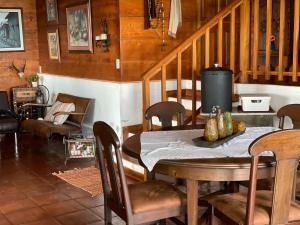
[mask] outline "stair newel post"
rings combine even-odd
[[[260,21],[259,14],[259,0],[254,0],[254,7],[253,12],[254,10],[253,28],[253,59],[252,64],[253,78],[254,80],[258,79],[258,73],[257,69],[258,63],[258,53],[259,35],[259,19]]]
[[[180,51],[177,55],[177,102],[181,103],[182,101],[182,54]]]
[[[210,65],[210,29],[207,29],[205,32],[205,68],[208,68]]]
[[[299,25],[300,17],[300,0],[295,0],[294,7],[294,27],[293,46],[293,55],[292,78],[293,82],[297,82],[298,81],[297,72],[298,68],[299,48]]]
[[[223,64],[223,19],[221,18],[218,23],[218,63],[221,68]]]
[[[240,81],[242,83],[244,83],[248,82],[248,78],[247,71],[249,67],[250,44],[250,0],[243,0],[243,1],[240,8],[240,68],[241,72]]]
[[[281,81],[283,80],[283,72],[285,68],[283,68],[284,66],[284,51],[285,33],[285,16],[286,6],[285,1],[287,0],[280,0],[280,25],[279,42],[279,52],[278,69],[278,80]]]
[[[192,126],[194,127],[196,124],[196,116],[197,116],[196,112],[197,92],[197,87],[196,83],[197,79],[197,41],[198,40],[194,39],[192,45]]]
[[[233,72],[232,81],[232,93],[234,97],[234,91],[235,76],[234,78],[235,70],[235,56],[236,56],[235,52],[236,48],[235,49],[236,32],[235,34],[236,28],[236,12],[234,7],[231,11],[230,20],[230,68]]]
[[[166,85],[166,65],[163,65],[161,69],[161,100],[163,101],[167,101]]]
[[[267,0],[267,13],[266,22],[267,20],[266,27],[266,58],[265,63],[266,61],[265,68],[265,78],[266,80],[270,80],[270,75],[271,51],[271,43],[272,25],[272,1],[274,0]]]
[[[230,68],[235,74],[235,48],[236,26],[236,14],[235,9],[234,7],[231,11],[230,24]],[[233,79],[233,84],[234,82],[234,77]]]
[[[150,105],[150,79],[146,78],[148,79],[143,79],[142,83],[143,93],[143,129],[144,131],[148,130],[148,122],[145,118],[145,113],[148,108]]]

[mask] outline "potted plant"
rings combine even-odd
[[[33,87],[37,87],[38,83],[39,77],[37,74],[33,74],[29,76],[28,80],[31,82],[32,86]]]

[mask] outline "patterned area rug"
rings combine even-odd
[[[99,169],[94,167],[87,167],[89,168],[79,169],[75,169],[67,171],[56,173],[51,173],[54,175],[65,181],[70,184],[83,190],[88,192],[93,196],[95,196],[103,192],[103,191]]]

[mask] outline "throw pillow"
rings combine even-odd
[[[47,113],[44,120],[52,122],[57,125],[63,124],[67,119],[69,115],[63,115],[53,116],[58,112],[71,112],[75,111],[75,107],[74,103],[63,103],[58,101],[53,104],[53,105]]]

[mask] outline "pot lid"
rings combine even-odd
[[[215,64],[213,65],[215,66],[204,69],[202,69],[200,73],[207,72],[214,72],[218,71],[216,72],[220,71],[233,73],[232,70],[229,69],[224,67],[220,67],[219,64]]]

